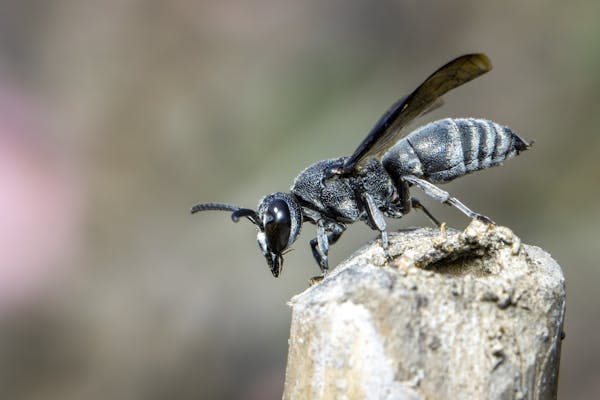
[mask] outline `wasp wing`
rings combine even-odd
[[[345,162],[342,167],[332,172],[338,175],[350,173],[361,167],[363,163],[374,157],[380,157],[405,134],[401,130],[416,118],[439,107],[443,102],[440,97],[449,91],[489,71],[492,67],[490,60],[485,54],[478,53],[460,56],[441,67],[432,74],[410,94],[395,102],[379,120],[356,150]]]

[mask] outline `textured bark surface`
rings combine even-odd
[[[449,230],[445,238],[437,229],[406,230],[390,236],[390,252],[395,259],[386,264],[379,241],[367,245],[341,264],[322,282],[294,297],[291,302],[293,310],[284,399],[551,399],[556,397],[562,327],[565,308],[565,287],[563,274],[558,264],[540,248],[524,245],[508,228],[486,225],[474,220],[464,232]]]

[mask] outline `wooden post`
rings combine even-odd
[[[390,235],[390,252],[395,259],[385,264],[379,240],[367,245],[341,264],[322,282],[309,288],[292,299],[292,322],[283,399],[556,399],[562,329],[565,309],[565,285],[561,267],[540,248],[524,245],[508,228],[486,225],[474,220],[464,232],[449,230],[445,236],[437,229],[409,230]]]

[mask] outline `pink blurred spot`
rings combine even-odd
[[[77,222],[76,194],[72,179],[55,148],[49,144],[49,135],[41,129],[42,115],[13,87],[8,88],[0,82],[0,314],[36,299],[65,264],[72,249],[70,242],[74,240]]]

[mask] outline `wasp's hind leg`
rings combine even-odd
[[[328,262],[328,253],[330,245],[336,243],[346,229],[346,226],[340,223],[334,222],[327,222],[322,219],[317,222],[317,237],[311,240],[310,244],[314,259],[315,259],[321,270],[322,274],[313,277],[308,281],[311,285],[322,280],[329,271]]]
[[[453,206],[472,219],[476,219],[489,224],[493,224],[492,220],[485,216],[474,212],[456,198],[449,195],[449,193],[441,189],[429,182],[411,175],[401,177],[407,182],[418,187],[426,193],[429,196],[445,204]]]

